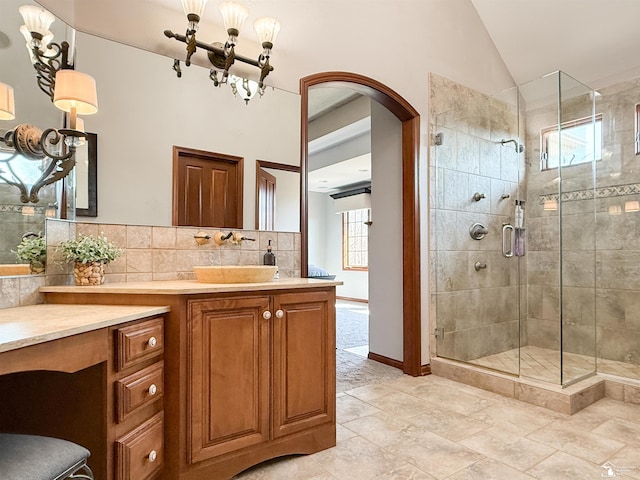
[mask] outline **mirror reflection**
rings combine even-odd
[[[15,149],[0,144],[0,175],[5,180],[0,180],[0,220],[3,226],[0,236],[0,265],[27,264],[36,253],[26,254],[25,243],[44,232],[44,221],[45,217],[69,218],[68,211],[73,214],[73,202],[63,204],[63,191],[66,183],[58,182],[45,186],[39,190],[37,203],[21,197],[21,190],[13,184],[18,177],[29,192],[49,163],[49,159],[35,159],[25,155],[15,155]],[[36,2],[8,0],[2,3],[0,19],[0,63],[3,67],[0,76],[0,82],[13,87],[15,118],[0,121],[0,135],[4,137],[18,125],[25,124],[36,126],[41,130],[63,127],[63,112],[54,106],[49,96],[38,86],[31,60],[31,54],[20,28],[25,22],[18,10],[23,5],[37,6]],[[62,22],[56,19],[49,28],[53,36],[53,41],[59,43],[72,38],[71,30]],[[1,274],[8,275],[16,274],[20,269],[6,267]],[[66,182],[68,197],[72,198],[72,183]],[[25,253],[18,257],[18,251]]]
[[[96,79],[100,112],[85,119],[85,129],[98,135],[98,217],[85,220],[101,223],[122,223],[146,225],[172,225],[172,198],[174,187],[172,151],[174,146],[198,149],[219,154],[241,157],[244,163],[242,224],[244,229],[253,229],[259,203],[256,199],[256,160],[300,167],[300,99],[297,94],[267,87],[263,96],[254,98],[247,104],[240,96],[234,97],[229,88],[215,88],[202,68],[195,65],[183,71],[182,78],[177,78],[171,67],[172,59],[132,47],[78,32],[72,40],[75,47],[75,67]],[[23,22],[18,11],[19,5],[36,2],[7,0],[0,7],[0,60],[4,66],[1,81],[14,86],[17,109],[15,121],[2,123],[0,129],[7,130],[20,123],[57,127],[62,125],[63,115],[37,87],[25,43],[18,29]],[[45,215],[67,218],[74,216],[59,212],[63,183],[58,182],[41,192],[42,199],[33,210],[24,212],[19,202],[12,200],[6,185],[0,184],[0,214],[6,227],[0,235],[0,263],[16,263],[15,249],[25,232],[43,232]],[[284,231],[300,231],[299,200],[292,210],[276,215],[274,228]],[[299,199],[299,175],[285,170],[281,190]],[[70,30],[59,19],[52,26],[57,39],[69,38]],[[70,200],[75,199],[74,179],[70,176],[67,183]],[[277,199],[276,204],[289,205],[293,201]]]

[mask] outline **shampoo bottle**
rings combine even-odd
[[[272,251],[271,242],[271,240],[268,241],[267,251],[263,256],[263,264],[266,265],[276,265],[276,259],[275,255]]]

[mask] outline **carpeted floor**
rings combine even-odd
[[[369,337],[369,321],[368,308],[367,304],[358,304],[354,302],[338,302],[336,305],[336,348],[343,349],[368,345]]]
[[[403,375],[401,370],[367,359],[369,335],[369,325],[368,304],[360,303],[339,301],[336,305],[336,393],[344,392],[362,386],[388,381]]]

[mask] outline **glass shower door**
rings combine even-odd
[[[431,82],[433,130],[435,143],[431,152],[431,227],[432,281],[435,286],[431,299],[436,319],[436,352],[438,356],[470,363],[513,374],[519,374],[520,313],[519,266],[521,258],[514,249],[516,236],[515,217],[516,202],[523,199],[519,186],[524,163],[524,155],[519,137],[518,93],[515,87],[493,98],[432,74]]]

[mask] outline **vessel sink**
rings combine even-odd
[[[197,281],[204,283],[231,284],[232,283],[248,283],[267,282],[272,280],[277,269],[275,266],[251,265],[241,266],[197,266],[193,267]]]
[[[26,275],[30,274],[30,269],[29,264],[0,264],[0,276]]]

